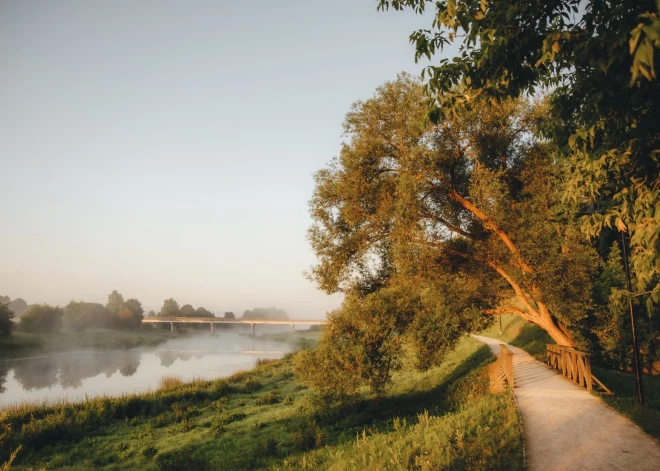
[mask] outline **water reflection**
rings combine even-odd
[[[27,391],[37,389],[50,388],[58,384],[65,388],[77,388],[81,386],[84,379],[97,376],[102,373],[108,378],[117,372],[124,376],[131,376],[136,372],[140,364],[142,351],[130,351],[98,352],[91,352],[55,355],[47,357],[30,358],[11,362],[5,362],[5,366],[10,365],[14,373],[14,378],[21,387]]]
[[[204,336],[191,339],[174,339],[155,349],[96,352],[76,352],[5,361],[0,361],[0,407],[21,402],[69,400],[78,400],[97,395],[118,395],[124,393],[138,392],[157,388],[160,380],[165,375],[177,375],[185,379],[222,377],[253,366],[257,358],[279,358],[287,351],[286,344],[256,340],[246,336],[222,334],[214,336]]]

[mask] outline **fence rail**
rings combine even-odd
[[[512,390],[514,387],[513,357],[513,353],[503,344],[500,344],[500,354],[496,361],[489,366],[490,388],[492,392],[503,392],[506,388],[505,381]]]
[[[584,387],[589,391],[593,390],[596,385],[606,394],[613,394],[605,385],[592,374],[591,369],[591,355],[587,353],[581,352],[569,347],[565,347],[556,345],[547,345],[547,364],[552,368],[558,371],[579,386]]]

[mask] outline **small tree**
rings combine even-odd
[[[195,316],[198,317],[215,317],[215,315],[214,314],[203,307],[198,307],[195,312]]]
[[[124,298],[117,290],[113,290],[108,297],[108,301],[106,307],[112,314],[117,315],[124,306]]]
[[[24,299],[20,298],[15,299],[9,303],[9,307],[14,313],[17,317],[20,317],[28,308],[29,307],[27,303]]]
[[[234,313],[230,311],[231,312],[225,312],[223,317],[226,319],[235,319],[235,315]]]
[[[12,331],[15,323],[11,320],[15,317],[13,311],[9,308],[8,304],[0,303],[0,333],[5,336],[10,335]]]
[[[64,315],[64,310],[57,306],[51,306],[47,304],[34,304],[21,317],[19,327],[24,330],[31,332],[59,332],[62,326],[62,319]]]
[[[196,316],[196,312],[194,307],[190,304],[186,304],[180,307],[180,316],[183,317],[194,317]]]
[[[180,308],[178,303],[172,298],[170,298],[165,300],[160,312],[158,315],[160,317],[180,317]]]
[[[125,328],[134,328],[140,325],[144,316],[144,311],[139,300],[132,298],[125,301],[122,307],[117,314],[117,321],[119,326]]]

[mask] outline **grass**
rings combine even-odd
[[[464,338],[441,366],[424,372],[405,368],[395,376],[393,384],[384,398],[377,398],[365,392],[360,400],[350,405],[331,407],[320,406],[306,387],[297,383],[293,375],[291,357],[261,363],[251,371],[238,373],[229,378],[178,384],[175,377],[163,381],[164,387],[145,394],[93,399],[79,404],[63,404],[46,407],[24,405],[7,410],[6,424],[12,429],[0,448],[0,464],[19,443],[23,446],[11,469],[122,470],[182,470],[187,469],[260,470],[441,469],[471,470],[492,469],[513,470],[522,469],[521,433],[514,403],[509,395],[491,395],[488,391],[487,365],[494,359],[486,347],[470,338]]]
[[[637,401],[636,381],[633,374],[616,371],[607,368],[602,365],[592,364],[592,373],[615,394],[611,396],[594,393],[600,396],[603,401],[622,414],[629,418],[649,434],[660,440],[660,376],[643,375],[642,381],[645,397],[645,406],[640,406]],[[546,344],[554,344],[545,331],[538,327],[529,323],[517,316],[509,315],[502,315],[503,334],[499,335],[499,322],[496,318],[494,325],[480,334],[494,338],[499,338],[506,342],[525,350],[538,360],[545,363]]]
[[[177,336],[187,335],[186,330],[179,330],[173,333],[168,330],[160,329],[154,329],[150,327],[132,330],[98,329],[92,329],[82,332],[65,331],[53,333],[38,333],[24,332],[16,330],[9,336],[0,336],[0,358],[14,358],[31,355],[38,353],[96,349],[97,350],[111,350],[133,348],[144,346],[153,346]]]

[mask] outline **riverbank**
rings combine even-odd
[[[9,336],[0,336],[0,358],[16,358],[39,354],[80,350],[115,350],[154,346],[171,339],[199,332],[181,329],[173,332],[163,329],[156,329],[149,327],[132,330],[100,329],[90,329],[82,332],[68,331],[49,333],[35,333],[16,330]]]
[[[412,466],[418,469],[522,469],[521,433],[515,405],[509,395],[490,395],[486,366],[494,360],[487,347],[465,337],[441,366],[425,372],[417,372],[407,365],[397,374],[386,396],[378,399],[366,392],[353,405],[329,407],[316,404],[312,392],[294,380],[291,356],[281,360],[262,362],[254,369],[222,379],[181,384],[175,377],[165,381],[160,389],[144,394],[90,400],[83,403],[48,407],[25,406],[8,410],[4,422],[11,430],[0,445],[5,461],[11,451],[22,446],[12,469],[111,469],[115,470],[252,469],[294,470],[407,469]]]

